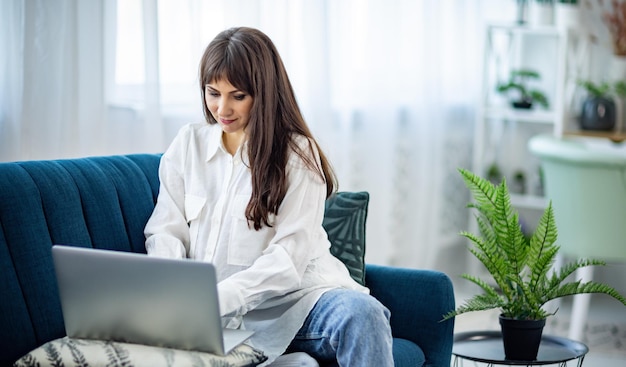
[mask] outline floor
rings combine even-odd
[[[591,302],[589,317],[583,342],[588,346],[589,352],[585,357],[583,367],[626,367],[626,309],[622,304],[610,297],[603,295],[594,295]],[[474,312],[459,315],[455,321],[455,332],[483,330],[499,330],[497,309],[488,311]],[[567,337],[570,311],[571,311],[571,298],[563,299],[556,315],[549,318],[543,333],[564,337]],[[472,294],[465,294],[457,290],[456,298],[458,303],[469,298]],[[463,367],[483,367],[487,364],[465,361]],[[570,361],[568,366],[575,366],[574,361]]]

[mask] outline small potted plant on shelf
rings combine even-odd
[[[493,162],[494,163],[490,164],[487,170],[487,179],[494,184],[499,184],[501,181],[503,176],[501,171],[497,163]]]
[[[585,293],[604,293],[626,305],[626,300],[613,287],[593,281],[583,283],[579,280],[568,281],[568,277],[580,268],[597,265],[606,265],[603,261],[591,259],[580,259],[564,265],[559,269],[553,269],[555,259],[560,247],[555,244],[557,237],[557,231],[553,209],[550,201],[544,212],[535,231],[528,237],[524,237],[518,213],[512,208],[505,178],[498,186],[466,170],[458,169],[474,198],[474,202],[468,206],[477,210],[476,218],[480,235],[467,232],[462,232],[474,245],[468,250],[486,267],[497,287],[478,277],[466,274],[461,276],[477,285],[485,292],[476,295],[457,308],[444,315],[445,320],[467,312],[495,309],[499,309],[501,313],[499,317],[505,353],[507,360],[531,361],[536,359],[543,329],[547,317],[555,313],[550,313],[543,307],[548,301],[562,297]]]
[[[514,108],[528,109],[532,107],[535,102],[546,108],[549,106],[548,100],[545,94],[537,89],[530,89],[529,84],[531,80],[536,80],[540,79],[540,74],[534,70],[526,69],[515,69],[510,72],[509,80],[505,83],[499,83],[496,88],[497,91],[502,94],[507,94],[512,91],[516,91],[516,96],[511,103]]]
[[[624,93],[624,83],[616,84],[614,90],[609,82],[595,83],[589,80],[580,80],[578,84],[586,90],[587,95],[583,102],[580,118],[580,125],[582,130],[603,131],[609,131],[615,129],[616,119],[616,104],[614,99],[614,95],[620,95]]]
[[[608,131],[614,129],[616,118],[616,105],[610,93],[612,88],[608,82],[597,83],[587,80],[582,80],[578,83],[587,91],[587,96],[583,101],[580,119],[580,125],[583,130],[595,130]]]
[[[522,194],[522,195],[526,193],[526,177],[524,171],[520,170],[516,170],[513,175],[513,181],[511,187],[510,192],[518,194]]]

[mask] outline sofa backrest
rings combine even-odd
[[[45,342],[65,335],[61,309],[50,250],[53,244],[61,244],[138,252],[145,252],[143,229],[154,207],[158,190],[158,169],[160,154],[139,154],[135,155],[84,158],[52,161],[35,161],[0,163],[0,270],[0,366],[7,366],[24,354]]]

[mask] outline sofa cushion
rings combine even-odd
[[[125,343],[82,339],[73,339],[64,337],[48,342],[27,354],[14,363],[14,367],[31,366],[89,366],[93,367],[106,366],[133,366],[137,367],[182,366],[213,366],[236,367],[255,366],[265,361],[267,358],[262,352],[244,344],[237,347],[227,355],[222,357],[206,353],[154,347],[142,345]]]
[[[406,339],[398,338],[393,338],[393,349],[394,367],[408,367],[423,366],[425,363],[425,356],[421,348],[416,344]]]
[[[331,251],[333,255],[341,260],[347,267],[353,279],[363,285],[365,284],[365,243],[366,225],[369,197],[368,192],[339,192],[334,194],[326,200],[323,224],[331,243]]]

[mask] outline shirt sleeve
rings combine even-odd
[[[305,166],[301,158],[293,152],[287,168],[288,189],[273,223],[276,232],[268,246],[250,267],[225,279],[218,284],[221,312],[223,316],[237,316],[245,314],[263,302],[272,298],[281,296],[301,288],[302,280],[306,270],[313,260],[328,252],[329,244],[326,234],[322,226],[326,195],[326,185],[318,173]]]
[[[189,229],[184,212],[184,202],[185,190],[184,181],[181,170],[184,166],[185,140],[186,130],[182,129],[160,160],[159,172],[160,186],[156,205],[144,229],[146,240],[145,244],[148,255],[172,258],[186,258],[189,250]]]

